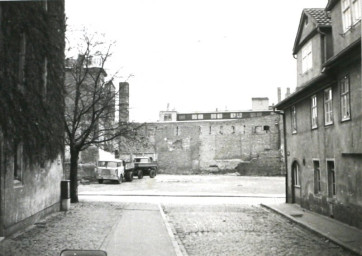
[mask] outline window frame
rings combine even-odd
[[[313,160],[314,179],[314,194],[317,195],[321,194],[321,176],[320,165],[320,161],[315,159],[316,160]],[[316,165],[317,164],[319,165]]]
[[[330,88],[326,88],[323,92],[324,106],[324,122],[325,126],[333,125],[334,122],[333,117],[333,91],[332,87],[328,87]],[[326,92],[329,91],[331,92],[327,94],[330,96],[330,98],[326,99]]]
[[[242,113],[240,112],[232,112],[234,113],[230,113],[230,117],[233,118],[239,119],[242,118]]]
[[[299,164],[297,162],[293,162],[292,168],[294,179],[294,187],[298,187],[299,188],[301,187],[300,176]]]
[[[342,0],[341,3],[341,10],[342,20],[343,32],[345,33],[348,31],[361,20],[361,0]]]
[[[311,128],[313,129],[317,129],[318,127],[318,99],[317,94],[316,94],[311,97]]]
[[[326,159],[327,173],[328,194],[329,199],[330,198],[333,198],[337,196],[336,178],[335,163],[334,159]],[[333,163],[333,168],[330,168],[330,164],[328,163]]]
[[[349,75],[345,75],[340,81],[340,105],[341,121],[347,121],[351,120],[351,113],[350,94],[350,79]],[[345,116],[344,113],[345,111],[348,115]],[[347,86],[347,90],[345,89]]]
[[[361,11],[361,0],[351,0],[352,2],[351,1],[352,18],[352,25],[354,25],[360,21],[361,19],[362,14]]]
[[[168,113],[166,114],[164,114],[163,118],[164,116],[163,120],[164,119],[163,121],[172,121],[172,114]]]
[[[313,56],[312,51],[313,53],[312,41],[310,40],[309,42],[305,44],[302,48],[302,72],[303,74],[307,72],[313,68]]]

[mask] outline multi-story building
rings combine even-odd
[[[325,9],[303,9],[294,45],[293,53],[297,60],[297,87],[295,92],[276,105],[277,110],[283,110],[286,130],[287,180],[287,202],[296,203],[307,209],[332,217],[354,226],[362,228],[362,95],[361,72],[361,0],[329,0]]]
[[[10,1],[0,2],[0,135],[0,236],[7,236],[33,223],[46,214],[60,210],[60,187],[63,176],[63,169],[62,158],[64,146],[64,99],[63,95],[64,85],[64,37],[65,25],[64,0],[53,1]]]
[[[66,92],[65,103],[65,108],[66,116],[73,117],[66,119],[69,127],[73,128],[72,123],[76,129],[70,131],[74,135],[79,137],[87,131],[91,131],[89,137],[86,142],[92,140],[97,141],[102,141],[107,139],[112,133],[107,131],[114,129],[116,110],[116,92],[115,87],[112,81],[106,81],[107,74],[102,65],[102,60],[96,57],[79,55],[77,59],[70,58],[66,59],[65,66],[65,88]],[[94,150],[82,150],[80,159],[87,162],[91,159],[95,163]],[[98,143],[97,145],[108,151],[114,151],[113,142],[106,142]],[[66,161],[69,161],[69,154],[66,154]],[[78,112],[75,107],[76,103],[78,106]]]

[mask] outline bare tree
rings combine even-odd
[[[118,137],[122,136],[132,140],[136,135],[135,131],[141,125],[133,125],[127,122],[115,122],[115,98],[117,94],[116,89],[113,83],[115,76],[108,78],[104,66],[111,55],[110,51],[112,46],[112,42],[105,47],[105,42],[96,41],[94,36],[89,36],[85,33],[80,47],[78,47],[78,56],[75,60],[70,58],[66,59],[66,73],[65,86],[66,92],[65,103],[65,119],[66,143],[69,147],[70,155],[70,194],[72,203],[78,202],[78,160],[80,152],[92,145],[102,145],[113,140]]]

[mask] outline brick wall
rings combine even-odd
[[[270,115],[258,117],[230,120],[200,121],[148,123],[143,131],[151,145],[146,149],[139,148],[135,151],[155,152],[158,156],[159,170],[160,173],[180,174],[211,173],[239,172],[244,175],[280,175],[284,174],[284,167],[281,149],[279,125],[281,122],[279,115],[272,113]],[[121,151],[129,152],[136,149],[121,147]]]

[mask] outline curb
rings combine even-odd
[[[179,256],[188,256],[188,254],[186,250],[183,246],[181,241],[178,238],[174,229],[170,224],[168,220],[168,218],[164,212],[160,203],[158,205],[161,215],[162,218],[167,230],[172,243],[175,250],[176,255]]]
[[[292,221],[302,227],[307,229],[312,232],[325,238],[331,241],[345,249],[350,251],[358,255],[362,255],[362,253],[358,250],[356,248],[352,247],[348,244],[344,243],[344,242],[339,240],[335,238],[330,237],[329,235],[324,233],[317,229],[305,223],[299,221],[295,218],[279,210],[267,205],[263,204],[261,204],[261,206],[270,210]]]
[[[243,195],[227,194],[223,195],[217,194],[169,194],[110,194],[94,193],[96,194],[88,193],[80,193],[77,195],[82,196],[110,196],[135,197],[218,197],[222,198],[226,197],[245,198],[278,198],[285,199],[285,196],[281,196],[277,195],[276,196],[268,195]]]

